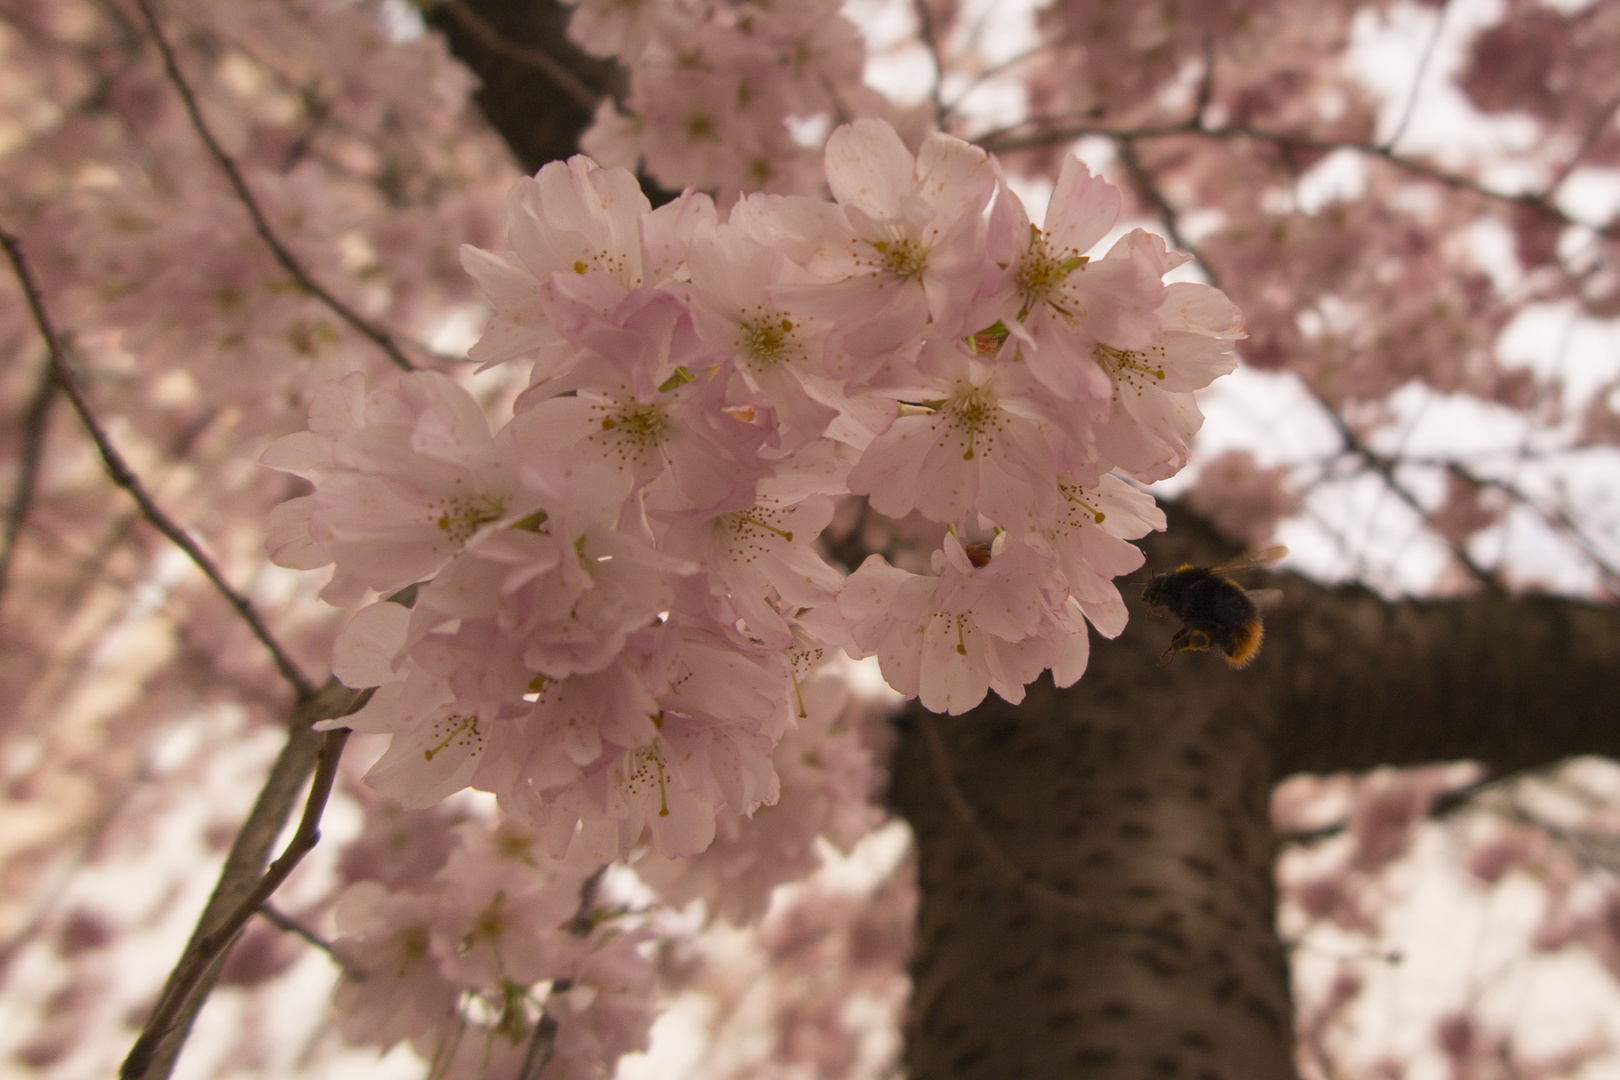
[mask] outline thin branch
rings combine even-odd
[[[267,901],[255,913],[280,929],[292,934],[325,953],[341,966],[342,962],[333,951],[332,944],[295,920],[285,914]]]
[[[558,1022],[542,1002],[540,1015],[531,1034],[517,1080],[535,1080],[550,1062],[554,1054]],[[582,882],[576,911],[567,924],[569,933],[576,938],[588,937],[595,927],[594,910],[601,883],[610,864],[603,864]],[[568,992],[572,982],[565,978],[553,981],[548,994],[548,998]]]
[[[1142,161],[1133,140],[1119,143],[1118,153],[1136,185],[1161,218],[1169,238],[1176,248],[1192,255],[1203,269],[1213,287],[1221,288],[1220,275],[1198,249],[1180,231],[1177,212],[1158,186],[1151,172]]]
[[[1382,150],[1391,151],[1403,135],[1412,117],[1421,88],[1439,41],[1450,6],[1450,0],[1445,0],[1438,13],[1436,21],[1422,55],[1409,93],[1403,106],[1402,113],[1391,136],[1382,143]]]
[[[1607,236],[1620,229],[1620,219],[1600,227],[1571,215],[1545,195],[1532,192],[1510,193],[1491,188],[1473,178],[1453,173],[1420,160],[1404,157],[1383,146],[1276,131],[1241,124],[1207,127],[1195,116],[1177,123],[1121,129],[1088,122],[1071,123],[1020,134],[1021,129],[1044,121],[1035,119],[988,132],[974,140],[980,146],[995,153],[1068,143],[1089,136],[1129,141],[1189,136],[1221,141],[1250,139],[1286,150],[1326,153],[1345,149],[1381,159],[1402,170],[1457,190],[1467,191],[1505,203],[1530,207],[1564,223],[1594,229]]]
[[[250,601],[226,582],[218,568],[196,542],[158,507],[97,422],[65,358],[60,339],[49,318],[42,296],[28,269],[18,239],[0,229],[0,246],[6,253],[45,345],[55,380],[69,400],[97,448],[109,478],[135,500],[144,519],[182,550],[233,608],[270,653],[283,677],[294,687],[301,701],[308,699],[316,690],[277,642]]]
[[[284,270],[304,289],[360,334],[374,343],[401,370],[409,372],[416,369],[389,332],[370,322],[318,283],[275,234],[234,159],[225,151],[202,116],[198,102],[178,66],[176,58],[147,0],[134,0],[161,56],[167,77],[179,95],[192,126],[225,175],[232,189],[246,210],[258,235]]]
[[[961,103],[984,83],[1004,73],[1017,65],[1053,49],[1052,43],[1043,43],[986,67],[968,79],[960,93],[944,105],[947,114],[954,113]]]
[[[53,365],[47,355],[34,393],[25,412],[22,429],[23,437],[12,495],[7,508],[3,534],[0,538],[0,597],[9,583],[9,572],[19,538],[32,505],[50,411],[59,389]]]
[[[1568,536],[1575,545],[1594,565],[1602,575],[1611,589],[1620,589],[1620,568],[1604,555],[1563,508],[1544,506],[1536,499],[1512,482],[1477,474],[1457,461],[1447,461],[1443,467],[1460,479],[1484,487],[1494,488],[1520,504],[1529,508],[1548,525]]]
[[[551,1061],[554,1053],[558,1024],[550,1010],[542,1008],[542,1012],[536,1023],[525,1052],[525,1056],[517,1080],[535,1080]],[[558,980],[553,989],[553,993],[566,992],[568,980]]]
[[[1431,512],[1396,475],[1398,460],[1378,453],[1365,446],[1336,410],[1322,402],[1325,411],[1349,451],[1358,457],[1383,480],[1388,489],[1417,514],[1420,520],[1428,522]],[[1441,536],[1452,555],[1480,584],[1493,591],[1507,591],[1498,571],[1481,566],[1464,545],[1448,537]]]
[[[1483,776],[1458,788],[1443,792],[1432,801],[1425,815],[1427,819],[1437,821],[1451,816],[1471,807],[1481,796],[1524,779],[1535,770],[1520,769],[1504,773]],[[1312,844],[1340,835],[1348,829],[1351,821],[1347,818],[1318,828],[1278,834],[1277,838],[1280,844]]]
[[[610,864],[603,864],[583,881],[580,887],[580,898],[576,911],[567,924],[569,935],[578,938],[588,937],[595,927],[594,910],[601,883]]]
[[[1201,75],[1192,116],[1201,126],[1205,114],[1214,96],[1215,66],[1215,48],[1213,34],[1206,34],[1203,41],[1204,69]]]
[[[436,6],[448,11],[453,18],[486,49],[535,69],[584,109],[593,113],[603,98],[565,66],[548,53],[534,46],[510,41],[462,0],[440,0]]]
[[[158,1002],[119,1071],[122,1080],[158,1080],[167,1076],[189,1032],[190,1024],[208,996],[227,951],[246,922],[256,914],[319,839],[319,823],[331,791],[349,730],[344,728],[318,734],[312,726],[321,720],[348,715],[362,707],[371,698],[372,690],[355,691],[333,680],[296,710],[288,740],[227,860],[218,885],[177,965],[171,973]],[[300,824],[280,856],[261,874],[259,869],[290,812],[295,795],[311,771],[313,775]]]
[[[1542,193],[1542,197],[1550,202],[1564,182],[1601,135],[1603,131],[1620,110],[1620,93],[1601,113],[1591,126],[1581,144],[1567,162],[1561,166]]]

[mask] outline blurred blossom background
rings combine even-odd
[[[1287,544],[1285,571],[1402,602],[1504,591],[1613,603],[1620,570],[1620,1],[1550,0],[1119,3],[1086,0],[847,0],[799,74],[810,87],[773,121],[771,190],[822,195],[819,147],[838,122],[881,115],[914,146],[936,126],[991,149],[1038,222],[1068,149],[1125,191],[1125,211],[1102,246],[1142,226],[1195,256],[1170,277],[1219,285],[1246,313],[1240,368],[1198,395],[1206,419],[1185,472],[1150,487],[1244,549]],[[358,317],[352,323],[287,275],[203,143],[129,0],[0,0],[0,229],[19,235],[109,433],[151,494],[261,610],[302,670],[325,673],[343,615],[316,599],[328,574],[275,567],[264,556],[270,509],[302,488],[257,463],[274,438],[301,429],[320,381],[392,370],[360,325],[383,327],[412,362],[453,373],[495,417],[509,415],[523,379],[508,366],[474,377],[466,358],[492,311],[457,259],[461,245],[501,248],[507,188],[535,168],[499,101],[518,85],[457,56],[545,68],[549,49],[515,40],[499,4],[173,0],[158,9],[221,148],[247,170],[267,228]],[[149,1012],[281,745],[290,696],[250,629],[108,479],[48,369],[32,314],[11,277],[0,285],[0,488],[7,492],[0,641],[0,1075],[72,1078],[114,1073]],[[1504,773],[1475,762],[1285,778],[1272,795],[1280,933],[1291,967],[1300,1074],[1315,1080],[1596,1080],[1620,1072],[1620,766],[1597,756]],[[780,750],[785,801],[726,832],[696,869],[650,855],[602,876],[596,902],[634,921],[661,1003],[648,1050],[623,1057],[620,1078],[833,1080],[898,1076],[918,888],[908,826],[883,802],[897,697],[869,660],[836,665],[823,710]],[[398,810],[359,780],[388,744],[364,733],[351,740],[317,846],[233,948],[174,1073],[184,1078],[443,1076],[404,1041],[385,1051],[347,1041],[332,1020],[338,895],[358,881],[425,881],[449,856],[453,827],[498,828],[493,796],[463,791],[431,810]],[[616,72],[599,43],[570,60],[570,101],[588,153],[634,166],[654,193],[696,184],[735,200],[749,174],[661,143],[653,62]],[[904,521],[885,534],[845,505],[827,534],[827,548],[928,552]],[[748,17],[753,5],[645,2],[701,24]]]

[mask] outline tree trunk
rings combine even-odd
[[[1272,771],[1266,717],[1239,696],[1201,696],[1195,664],[1167,674],[1147,634],[1093,658],[1093,668],[1072,691],[1056,691],[1044,677],[1018,709],[994,698],[962,718],[910,713],[894,768],[891,801],[915,829],[919,851],[920,902],[906,1047],[911,1080],[959,1077],[1281,1080],[1293,1077],[1291,1012],[1285,957],[1274,930],[1273,843],[1267,812]]]

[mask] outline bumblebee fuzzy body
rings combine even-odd
[[[1167,662],[1179,651],[1217,649],[1230,667],[1245,668],[1258,653],[1263,637],[1263,623],[1254,597],[1224,574],[1237,570],[1274,563],[1287,553],[1285,548],[1272,548],[1258,555],[1211,568],[1200,568],[1187,563],[1170,573],[1156,575],[1144,589],[1143,597],[1150,607],[1167,609],[1184,622],[1160,661]]]

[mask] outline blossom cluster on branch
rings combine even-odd
[[[386,1047],[407,1039],[442,1077],[534,1074],[525,1063],[533,1060],[553,1078],[587,1078],[610,1072],[623,1052],[645,1048],[655,1010],[653,965],[638,947],[649,935],[646,929],[619,925],[627,916],[593,904],[601,869],[581,856],[559,861],[548,857],[535,836],[507,823],[491,826],[468,822],[455,827],[455,842],[443,867],[428,881],[356,882],[339,895],[336,907],[337,938],[331,946],[344,971],[332,998],[337,1029],[351,1042]]]
[[[1033,226],[989,154],[949,135],[929,136],[915,156],[885,122],[869,118],[835,130],[825,149],[832,202],[805,196],[746,195],[723,219],[708,196],[692,192],[654,211],[630,174],[577,157],[515,184],[509,199],[510,251],[463,254],[496,309],[494,325],[471,354],[489,366],[532,355],[528,385],[496,432],[467,390],[435,372],[401,375],[369,389],[358,374],[320,391],[308,430],[277,441],[264,461],[310,480],[315,490],[280,507],[271,526],[273,558],[301,570],[336,564],[326,597],[337,604],[417,586],[412,608],[383,600],[361,610],[336,642],[336,676],[380,691],[346,725],[393,736],[370,781],[409,806],[425,806],[469,784],[498,794],[503,810],[545,834],[555,855],[581,846],[602,860],[630,856],[648,832],[659,855],[695,855],[714,839],[716,812],[747,816],[779,795],[771,750],[806,709],[801,685],[832,650],[877,657],[891,686],[939,711],[965,712],[992,688],[1011,701],[1045,668],[1064,686],[1081,677],[1088,654],[1086,619],[1108,637],[1124,628],[1124,607],[1112,579],[1142,564],[1131,541],[1163,522],[1151,499],[1115,473],[1158,480],[1180,469],[1201,416],[1190,394],[1233,366],[1241,316],[1213,287],[1161,280],[1181,259],[1139,229],[1099,256],[1088,253],[1116,220],[1119,193],[1072,158],[1065,166],[1042,227]],[[871,556],[847,581],[815,548],[842,495],[859,495],[892,519],[914,514],[948,529],[925,574]]]

